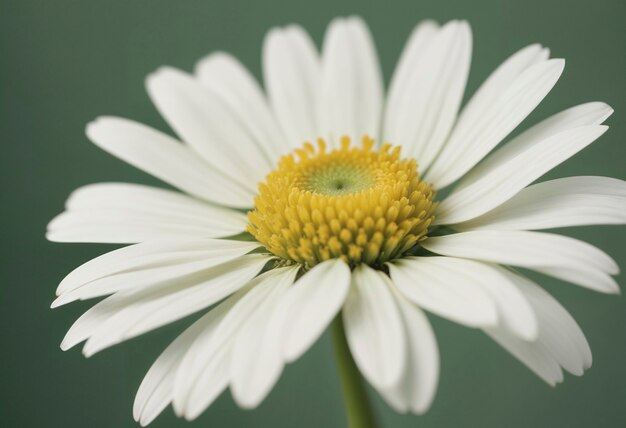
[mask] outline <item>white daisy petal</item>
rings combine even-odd
[[[157,304],[165,300],[172,300],[181,296],[184,297],[187,290],[192,293],[197,293],[204,287],[214,287],[205,292],[202,299],[208,299],[213,302],[222,298],[222,293],[230,295],[229,289],[230,285],[223,283],[229,279],[228,271],[241,266],[244,276],[251,265],[253,268],[259,257],[258,255],[246,257],[213,269],[207,269],[199,275],[193,275],[166,281],[161,280],[161,276],[153,277],[152,283],[139,287],[124,283],[127,289],[99,302],[82,315],[71,327],[62,341],[61,348],[65,351],[91,336],[106,322],[123,311],[133,314],[152,302]],[[103,256],[105,264],[108,254]],[[168,309],[159,306],[159,310]],[[132,327],[126,324],[125,328]],[[235,283],[235,290],[238,288]],[[89,274],[89,270],[84,273]]]
[[[278,321],[284,323],[284,343],[283,354],[288,362],[292,362],[301,356],[320,336],[343,305],[350,287],[350,269],[341,259],[332,259],[316,265],[302,276],[289,290],[277,312],[283,320]]]
[[[206,343],[216,332],[229,312],[246,294],[251,289],[249,284],[229,297],[219,304],[206,315],[210,320],[202,331],[197,334],[186,350],[180,361],[171,385],[172,403],[176,415],[191,420],[198,416],[203,408],[198,409],[198,400],[197,399],[190,408],[186,399],[190,393],[191,384],[183,382],[188,379],[186,375],[189,370],[189,364],[199,360],[197,353],[205,353],[203,348],[196,344],[201,343]],[[203,393],[202,400],[207,406],[215,400],[228,385],[229,380],[228,373],[228,358],[230,354],[230,347],[223,347],[215,349],[211,356],[211,360],[204,367],[201,379],[192,379],[194,383],[203,382]]]
[[[599,102],[589,102],[569,108],[545,119],[522,133],[492,153],[478,165],[465,175],[455,190],[458,190],[476,181],[479,177],[487,175],[503,163],[507,162],[531,148],[540,142],[561,132],[592,125],[600,125],[613,113],[613,109],[605,103]]]
[[[337,18],[330,23],[325,36],[322,55],[321,120],[324,133],[329,136],[331,145],[338,144],[339,138],[345,135],[350,136],[353,141],[360,141],[364,134],[378,138],[383,98],[383,86],[381,73],[374,44],[366,24],[358,16],[345,19]]]
[[[445,257],[406,257],[388,264],[391,278],[400,291],[410,300],[421,307],[433,313],[470,327],[488,326],[496,324],[498,320],[497,308],[493,298],[479,283],[488,279],[481,277],[484,268],[461,263],[457,260]]]
[[[442,188],[452,183],[462,176],[474,166],[511,132],[533,110],[552,88],[563,71],[564,61],[558,58],[533,64],[523,71],[489,103],[474,103],[462,112],[458,122],[441,152],[424,178],[438,187]]]
[[[65,335],[60,346],[63,351],[66,351],[83,341],[89,338],[97,329],[101,325],[108,319],[123,309],[128,304],[126,300],[115,296],[111,296],[94,305],[76,320]]]
[[[272,164],[246,127],[245,119],[220,96],[204,86],[190,75],[174,68],[164,67],[147,77],[146,84],[149,95],[161,114],[181,138],[208,163],[238,184],[255,193],[257,185],[272,168]]]
[[[558,179],[540,183],[525,188],[512,198],[492,211],[466,222],[455,225],[456,229],[466,230],[473,229],[508,230],[531,230],[573,226],[605,224],[626,224],[626,181],[606,177],[578,176]]]
[[[219,204],[239,208],[248,208],[253,204],[254,190],[244,188],[203,162],[195,153],[174,139],[160,132],[139,123],[127,119],[112,117],[100,117],[87,125],[86,133],[90,140],[103,149],[130,164],[192,195]]]
[[[191,277],[184,280],[180,279],[160,286],[145,288],[137,291],[121,292],[107,298],[113,300],[120,299],[123,303],[123,308],[100,324],[86,342],[82,352],[88,357],[101,350],[189,315],[211,305],[238,290],[254,277],[271,258],[263,255],[248,255],[210,269],[197,277]]]
[[[399,112],[398,108],[403,104],[403,100],[406,94],[406,89],[414,77],[414,73],[418,66],[423,63],[423,58],[434,37],[438,34],[439,27],[437,23],[433,21],[427,20],[421,22],[414,28],[405,45],[391,78],[387,95],[384,116],[384,131],[385,140],[394,141],[387,136],[388,132],[392,132],[389,128],[393,127],[391,123]]]
[[[538,376],[551,386],[554,386],[563,381],[563,374],[561,368],[551,355],[549,351],[543,343],[538,341],[532,342],[526,341],[514,335],[503,326],[498,326],[484,330],[491,338],[534,372]]]
[[[534,340],[537,335],[537,320],[530,305],[500,267],[471,260],[451,257],[427,257],[409,261],[414,271],[409,273],[415,278],[421,270],[430,275],[437,275],[438,270],[446,273],[449,277],[442,277],[440,281],[446,281],[446,286],[453,284],[451,291],[456,292],[456,283],[460,284],[458,288],[464,288],[466,294],[475,292],[473,287],[488,294],[496,308],[497,312],[498,323],[503,325],[515,334],[526,340]],[[412,295],[419,296],[416,292],[417,286],[412,283],[410,288],[405,288],[406,281],[400,282],[395,282],[408,298]],[[402,277],[402,272],[397,272],[401,262],[390,264],[390,270],[393,278]],[[421,301],[413,300],[418,304],[428,309]],[[455,313],[457,318],[447,317],[458,320],[458,309]],[[455,310],[450,305],[447,310]],[[438,287],[435,282],[431,287]],[[425,282],[421,278],[419,282]],[[463,298],[460,294],[457,298]]]
[[[52,241],[64,242],[135,243],[154,239],[192,237],[202,236],[209,237],[223,237],[236,235],[246,230],[247,219],[245,215],[237,211],[210,205],[180,193],[146,186],[122,183],[100,183],[82,187],[72,193],[66,204],[66,211],[56,217],[49,223],[46,238]]]
[[[272,163],[276,162],[281,156],[288,152],[290,148],[277,122],[268,105],[264,95],[258,83],[250,73],[238,60],[228,53],[218,52],[209,55],[196,64],[195,73],[201,83],[223,99],[240,119],[255,141],[262,149]]]
[[[275,301],[292,283],[298,269],[288,268],[282,268],[269,271],[254,279],[240,292],[240,296],[234,296],[234,302],[216,329],[200,334],[191,346],[177,373],[174,389],[174,405],[177,412],[189,419],[193,419],[207,407],[214,398],[214,394],[209,392],[214,390],[213,381],[214,376],[224,376],[213,372],[218,369],[226,369],[226,378],[230,381],[232,371],[231,367],[235,340],[240,330],[247,324],[253,321],[253,316],[259,311],[263,312],[269,307],[274,307]],[[257,350],[245,356],[248,360],[255,357]],[[281,364],[282,360],[279,353],[275,363]],[[225,359],[222,363],[216,365],[216,360]]]
[[[119,249],[96,258],[75,269],[59,284],[57,291],[59,298],[53,302],[52,308],[77,300],[83,300],[106,295],[122,290],[138,289],[162,284],[192,274],[201,272],[239,257],[259,247],[259,243],[225,240],[204,239],[188,240],[171,240],[153,241]]]
[[[506,272],[511,279],[532,305],[539,321],[539,335],[537,340],[533,342],[524,342],[508,334],[504,329],[485,329],[488,334],[534,371],[547,382],[553,385],[562,380],[559,365],[572,374],[581,375],[592,363],[592,355],[587,341],[579,326],[567,311],[551,296],[539,286],[523,276],[510,272]]]
[[[387,388],[397,383],[403,375],[406,367],[406,333],[395,301],[390,290],[391,282],[386,275],[365,265],[361,265],[353,271],[351,286],[342,313],[347,341],[355,361],[364,377],[374,386],[380,389]]]
[[[321,64],[318,53],[308,34],[300,27],[295,24],[284,28],[275,28],[268,32],[263,45],[263,72],[265,85],[272,108],[288,140],[287,146],[293,148],[300,147],[304,141],[312,141],[320,136],[318,107],[321,73]]]
[[[182,361],[190,347],[199,335],[215,329],[231,305],[220,304],[209,312],[188,328],[169,345],[153,364],[145,376],[137,392],[133,408],[133,418],[143,426],[147,425],[155,419],[173,399],[173,392],[175,377]]]
[[[585,242],[569,237],[546,233],[525,231],[501,231],[482,230],[471,231],[430,238],[422,243],[423,247],[435,253],[448,256],[474,259],[527,268],[568,281],[581,286],[605,293],[616,293],[620,291],[611,276],[619,273],[619,268],[613,259],[601,250]]]
[[[419,163],[420,170],[426,170],[443,145],[455,120],[465,87],[469,70],[472,40],[470,27],[466,22],[452,21],[434,35],[431,24],[419,30],[412,43],[426,45],[418,47],[424,51],[413,55],[409,71],[398,70],[403,85],[402,92],[397,91],[398,95],[390,99],[385,116],[385,127],[383,140],[402,145],[405,155],[415,158]],[[407,50],[412,53],[410,45]],[[422,41],[428,39],[427,44]]]
[[[234,398],[238,405],[244,408],[252,408],[257,406],[267,395],[278,378],[282,370],[283,362],[281,351],[281,337],[278,333],[282,330],[274,321],[273,315],[283,299],[288,288],[293,282],[300,267],[284,268],[266,287],[272,291],[258,307],[251,311],[245,323],[239,330],[234,340],[230,364],[231,390]],[[265,293],[260,284],[256,289],[249,293]]]
[[[502,204],[514,196],[525,187],[559,164],[566,160],[590,144],[603,134],[608,128],[602,125],[593,125],[565,131],[537,142],[518,155],[505,160],[492,170],[476,177],[475,181],[452,193],[438,206],[435,224],[452,224],[466,221],[481,215]]]
[[[483,212],[491,206],[508,197],[522,184],[506,181],[506,192],[502,189],[498,192],[492,192],[488,188],[488,181],[499,179],[497,174],[506,175],[515,168],[526,171],[526,166],[519,163],[542,152],[538,158],[543,158],[544,153],[556,148],[560,145],[566,148],[559,150],[558,156],[552,156],[543,168],[544,172],[555,166],[555,162],[561,162],[575,153],[574,149],[582,149],[592,136],[584,138],[585,133],[593,134],[593,128],[580,128],[600,124],[614,112],[609,105],[598,102],[592,102],[570,108],[546,119],[518,136],[492,154],[463,178],[459,186],[454,190],[452,199],[444,201],[440,210],[437,222],[449,222],[446,210],[456,209],[465,213],[476,211],[479,207]],[[487,200],[476,200],[482,195],[471,195],[474,200],[473,206],[467,206],[466,200],[469,192],[478,192],[482,190],[489,191],[491,199]],[[566,132],[579,133],[580,145],[567,146],[569,136]],[[532,176],[538,176],[542,170],[536,162],[530,162],[535,170]],[[507,170],[507,174],[502,174],[503,170]],[[518,171],[516,178],[520,179]],[[458,207],[459,203],[464,206]]]
[[[405,373],[397,384],[390,388],[379,390],[384,399],[397,411],[404,413],[410,411],[417,414],[423,414],[429,409],[436,393],[439,376],[439,352],[434,333],[426,316],[420,308],[410,302],[398,291],[394,290],[394,295],[406,333],[407,347],[406,368]]]
[[[520,75],[533,65],[547,60],[549,56],[549,50],[538,44],[533,44],[523,48],[516,52],[499,65],[481,85],[478,90],[474,93],[464,108],[458,123],[463,123],[463,127],[470,126],[472,120],[479,116],[488,105],[496,101],[507,88],[511,86]]]

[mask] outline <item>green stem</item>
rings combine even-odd
[[[333,343],[335,351],[335,358],[341,383],[348,424],[348,428],[376,428],[375,418],[366,392],[364,381],[351,355],[346,338],[341,314],[338,314],[332,324],[332,329]]]

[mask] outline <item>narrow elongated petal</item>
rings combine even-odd
[[[234,398],[238,405],[244,408],[254,408],[265,398],[280,375],[284,364],[282,356],[282,326],[278,324],[279,319],[273,316],[285,297],[287,288],[292,284],[299,267],[286,269],[277,276],[272,278],[275,283],[270,285],[272,292],[271,298],[267,298],[250,316],[246,322],[240,329],[234,341],[230,366],[231,390]]]
[[[365,265],[359,265],[352,274],[351,288],[342,312],[346,333],[346,337],[352,354],[358,367],[368,381],[377,388],[387,388],[397,383],[404,374],[406,363],[406,333],[399,312],[398,307],[392,295],[390,280],[386,275]]]
[[[220,304],[197,321],[174,340],[163,352],[153,364],[145,376],[137,392],[133,408],[133,418],[143,426],[148,425],[158,416],[173,399],[174,382],[181,363],[189,349],[200,334],[204,334],[208,331],[214,331],[217,326],[232,305],[228,304]]]
[[[483,230],[465,232],[430,238],[422,244],[428,250],[442,255],[475,259],[502,264],[529,268],[600,292],[615,293],[620,290],[611,276],[619,273],[619,268],[613,259],[601,250],[585,242],[569,237],[546,233],[523,231],[496,231]]]
[[[626,224],[626,181],[605,177],[580,176],[557,179],[529,186],[505,203],[483,215],[469,221],[455,225],[456,229],[466,230],[473,229],[508,230],[531,230],[573,226],[604,224]]]
[[[338,144],[339,138],[344,135],[348,135],[355,141],[360,141],[363,135],[378,136],[381,119],[383,96],[382,78],[373,41],[365,23],[359,17],[351,17],[346,19],[338,18],[331,22],[325,36],[322,55],[323,62],[321,96],[321,113],[323,136],[329,136],[331,142]]]
[[[101,117],[87,125],[86,132],[90,140],[103,149],[130,164],[192,195],[219,204],[239,208],[247,208],[253,205],[254,190],[241,186],[203,161],[191,150],[167,135],[131,120],[113,117]]]
[[[283,354],[288,362],[296,360],[317,340],[343,305],[350,287],[350,269],[341,259],[331,259],[315,266],[301,277],[289,290],[283,302],[277,310],[278,317],[282,318],[281,322],[284,327],[284,341]]]
[[[488,334],[549,384],[554,385],[562,380],[561,367],[573,374],[580,375],[591,366],[592,358],[590,349],[584,335],[575,321],[567,311],[551,296],[539,286],[523,276],[507,271],[506,273],[530,302],[537,316],[539,323],[539,335],[536,341],[524,341],[511,335],[507,330],[500,328],[491,328],[485,330]]]
[[[428,172],[425,178],[439,188],[443,188],[457,180],[473,167],[526,118],[553,87],[563,71],[564,60],[554,59],[534,64],[525,69],[490,102],[475,103],[462,113],[458,123],[446,144]]]
[[[554,127],[540,126],[537,131],[529,130],[526,136],[522,135],[493,155],[494,161],[489,159],[468,177],[464,179],[459,188],[454,190],[442,203],[439,208],[436,222],[440,224],[452,224],[469,220],[485,213],[507,201],[529,184],[592,143],[607,130],[607,126],[597,125],[579,126],[562,130],[558,120]],[[594,121],[591,116],[589,122]]]
[[[300,26],[292,25],[284,28],[275,28],[269,31],[265,39],[263,47],[263,70],[265,85],[272,108],[287,138],[287,147],[293,148],[300,147],[304,141],[312,141],[321,136],[319,120],[319,94],[321,82],[321,62],[315,46],[306,32]]]
[[[479,283],[491,279],[480,276],[483,269],[479,267],[463,264],[456,260],[444,257],[407,257],[389,264],[390,275],[394,283],[404,296],[424,309],[470,327],[493,325],[497,323],[498,317],[497,309],[493,298]]]
[[[219,95],[213,92],[191,76],[177,69],[165,67],[158,70],[147,78],[146,85],[150,96],[159,111],[180,137],[185,142],[208,163],[235,182],[254,192],[258,184],[272,168],[271,162],[247,129],[244,118]]]
[[[47,238],[52,241],[63,242],[135,243],[150,240],[188,236],[192,238],[202,236],[210,238],[232,236],[245,231],[247,219],[242,213],[208,204],[176,192],[141,185],[121,183],[99,183],[82,187],[72,193],[66,204],[66,211],[53,219],[48,225]]]
[[[193,274],[200,274],[208,269],[235,259],[257,248],[258,244],[248,242],[206,239],[189,241],[171,240],[145,243],[119,249],[92,260],[81,266],[67,276],[59,286],[63,293],[53,302],[52,308],[77,300],[83,300],[106,295],[122,290],[135,290],[166,283]]]
[[[428,309],[422,302],[426,299],[435,295],[433,291],[441,282],[458,296],[451,298],[452,304],[440,303],[444,310],[451,311],[451,315],[441,312],[433,311],[456,321],[461,317],[459,309],[455,308],[453,299],[458,300],[457,305],[476,305],[467,301],[463,302],[468,294],[477,293],[472,299],[483,299],[487,297],[491,300],[489,308],[495,307],[499,324],[503,325],[515,334],[526,340],[531,340],[537,337],[537,321],[532,309],[527,301],[514,284],[504,273],[502,269],[497,266],[466,259],[451,257],[424,257],[408,259],[406,263],[402,261],[390,264],[390,272],[394,281],[402,292],[408,297],[415,296],[414,302]],[[482,320],[475,324],[462,317],[460,322],[472,326],[481,326],[481,321],[493,326],[493,322]],[[437,278],[426,287],[417,285],[429,281],[432,276]],[[422,294],[418,294],[418,290],[431,293],[426,298]],[[406,274],[413,279],[413,284],[404,279]]]
[[[191,346],[178,371],[174,388],[174,405],[178,414],[183,415],[188,419],[193,419],[207,407],[216,396],[210,392],[214,390],[213,377],[225,376],[230,382],[233,345],[238,334],[245,325],[251,322],[254,315],[259,311],[265,311],[268,305],[272,307],[274,302],[287,288],[293,281],[296,271],[292,268],[284,268],[269,271],[254,279],[240,292],[240,296],[233,296],[233,303],[228,312],[220,322],[216,329],[200,334]],[[244,357],[248,359],[256,357],[254,352]],[[227,371],[225,375],[214,372],[223,369]],[[281,364],[283,359],[277,358],[276,363]]]
[[[57,289],[57,294],[60,295],[71,291],[83,285],[98,279],[124,271],[129,272],[153,266],[155,262],[161,265],[170,257],[177,261],[176,254],[180,252],[213,251],[212,258],[218,264],[242,255],[258,247],[258,243],[252,242],[206,239],[168,239],[164,240],[153,241],[125,247],[109,252],[87,262],[75,269],[62,280]]]
[[[538,341],[534,342],[525,341],[514,335],[502,326],[489,328],[484,331],[497,343],[505,349],[547,383],[553,386],[563,381],[563,373],[561,368],[551,355],[549,351],[543,343]]]
[[[548,138],[556,135],[562,132],[582,127],[601,124],[613,113],[613,109],[605,103],[599,102],[589,102],[569,108],[547,118],[523,132],[495,151],[464,176],[456,189],[460,189],[476,181],[478,177],[486,175],[503,163],[508,161],[525,152],[533,146]]]
[[[241,288],[260,271],[270,258],[262,255],[249,255],[213,268],[196,277],[192,276],[183,280],[175,280],[160,286],[147,288],[138,292],[118,293],[108,299],[123,300],[124,307],[100,324],[86,342],[83,352],[88,357],[103,349],[192,314],[217,302]]]
[[[423,59],[431,43],[439,31],[439,26],[435,21],[426,20],[421,22],[414,28],[405,45],[391,78],[387,95],[384,116],[384,134],[386,139],[393,141],[387,137],[387,132],[393,132],[388,128],[393,127],[392,123],[399,112],[398,108],[404,103],[403,99],[406,93],[406,89],[414,78],[415,70],[424,62]]]
[[[407,55],[414,55],[401,65],[412,68],[406,71],[399,69],[402,92],[397,88],[394,97],[390,98],[385,117],[384,140],[402,146],[405,155],[415,158],[419,163],[421,170],[426,170],[443,145],[456,118],[468,76],[471,54],[471,31],[467,22],[451,21],[435,34],[431,24],[419,30],[411,42],[417,45],[422,52],[413,54],[411,46],[407,47]]]
[[[283,155],[289,151],[289,146],[273,114],[257,81],[243,65],[233,56],[224,52],[217,52],[209,55],[198,62],[195,68],[195,73],[199,81],[213,93],[222,98],[224,102],[228,105],[241,121],[242,126],[250,133],[254,140],[268,157],[272,165]]]
[[[549,56],[549,50],[538,44],[533,44],[520,49],[508,58],[495,69],[472,96],[464,108],[459,119],[459,126],[468,127],[471,125],[471,120],[477,117],[490,104],[496,101],[507,88],[510,87],[521,74],[534,65],[547,60]]]
[[[402,413],[411,412],[418,414],[424,414],[429,408],[436,393],[439,376],[439,352],[434,333],[426,316],[418,307],[410,302],[398,291],[394,289],[394,295],[406,333],[407,347],[405,373],[397,384],[390,388],[379,390],[384,399],[397,411]]]

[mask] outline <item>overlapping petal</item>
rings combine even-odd
[[[66,203],[66,211],[54,218],[48,225],[46,237],[51,241],[64,242],[134,243],[171,238],[200,237],[212,238],[234,236],[245,231],[247,220],[245,215],[237,211],[209,204],[177,192],[141,185],[122,183],[99,183],[82,187],[73,192]]]
[[[383,100],[383,82],[374,44],[366,24],[358,16],[348,18],[337,18],[330,23],[325,36],[322,53],[322,74],[320,104],[322,131],[321,137],[327,137],[332,144],[338,144],[340,136],[347,135],[354,141],[360,141],[363,134],[378,138],[380,126]]]
[[[619,293],[619,287],[611,275],[619,274],[619,267],[613,259],[601,250],[588,243],[570,237],[540,232],[479,230],[457,233],[428,239],[422,245],[431,252],[447,256],[467,258],[514,266],[524,267],[598,291],[606,293]]]
[[[402,146],[404,155],[416,159],[421,171],[427,170],[433,160],[443,146],[455,121],[464,91],[469,71],[472,43],[471,31],[467,22],[451,21],[438,30],[433,23],[427,22],[418,26],[406,46],[393,77],[386,105],[383,140]]]
[[[240,185],[209,165],[201,159],[189,148],[167,135],[139,123],[126,119],[114,117],[101,117],[87,125],[86,135],[98,146],[128,163],[180,189],[189,194],[217,204],[239,208],[249,208],[253,203],[254,189]]]

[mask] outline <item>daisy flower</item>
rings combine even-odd
[[[579,240],[539,230],[571,226],[626,223],[626,183],[608,177],[576,176],[535,183],[540,177],[593,142],[605,132],[612,109],[602,102],[583,103],[554,115],[498,146],[537,106],[560,78],[565,61],[549,58],[549,50],[539,45],[526,46],[501,63],[461,109],[470,64],[472,43],[470,27],[465,21],[423,22],[410,35],[385,94],[375,47],[365,23],[356,17],[334,19],[328,27],[320,54],[306,32],[296,24],[270,30],[263,44],[263,89],[234,57],[218,51],[199,61],[192,75],[166,66],[147,77],[147,93],[179,139],[131,120],[102,116],[86,126],[87,137],[102,149],[173,186],[177,191],[124,183],[99,183],[77,189],[68,199],[65,211],[49,223],[47,236],[51,241],[132,244],[90,260],[61,281],[53,307],[80,300],[104,297],[75,322],[61,343],[64,350],[83,342],[86,356],[193,314],[202,314],[162,352],[145,377],[135,398],[134,418],[145,426],[171,403],[178,416],[195,419],[228,387],[239,407],[254,408],[267,396],[286,364],[299,358],[331,324],[351,427],[373,427],[362,377],[397,411],[421,414],[431,406],[437,387],[439,368],[438,346],[424,310],[471,328],[479,328],[551,386],[563,381],[563,370],[578,376],[593,363],[589,346],[578,324],[552,296],[518,270],[527,269],[603,293],[618,293],[616,262],[600,249]]]

